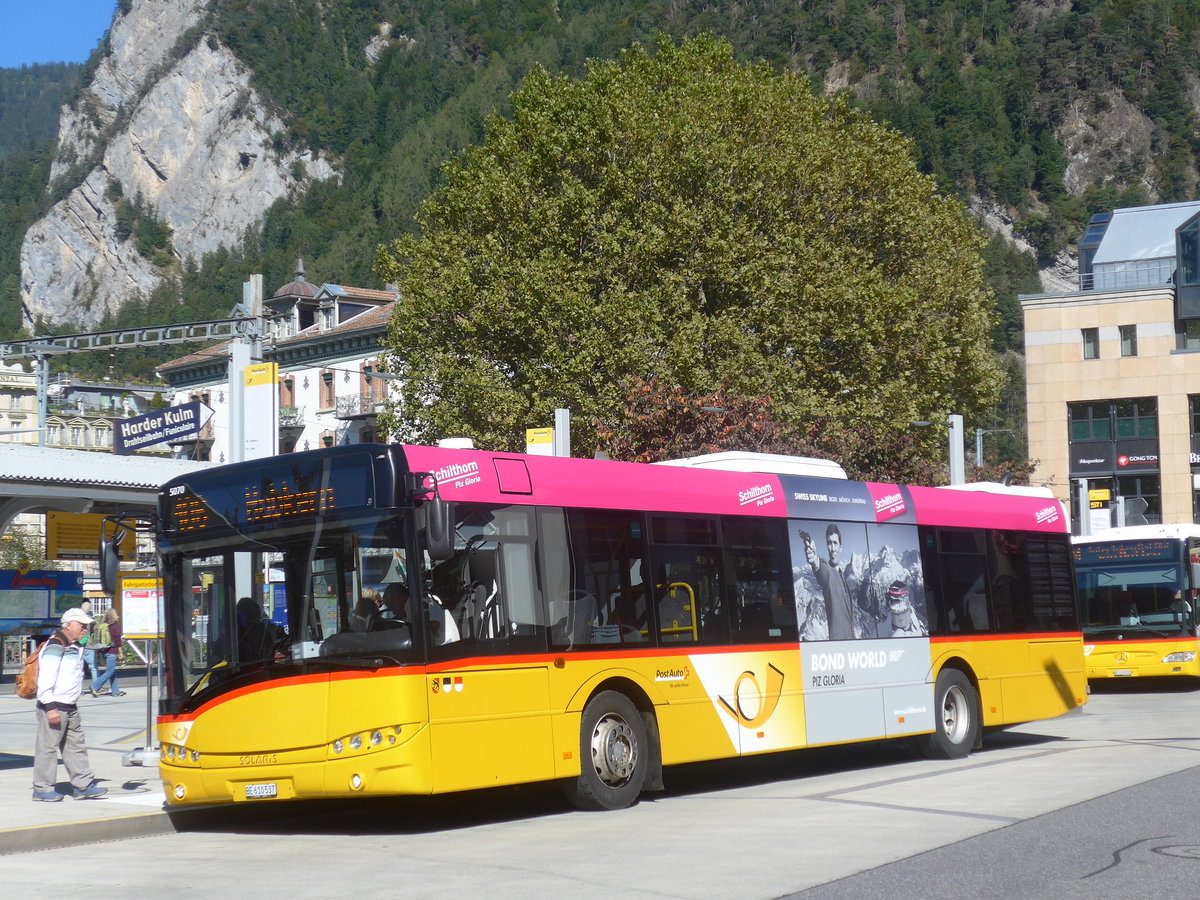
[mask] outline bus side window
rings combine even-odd
[[[498,544],[474,539],[468,546],[464,570],[465,592],[460,606],[458,622],[460,635],[481,640],[495,640],[503,635],[501,623],[504,615],[504,600],[498,568]]]
[[[982,539],[986,533],[962,531],[942,528],[938,530],[942,564],[942,595],[944,599],[945,628],[948,633],[977,633],[990,631],[987,564]]]
[[[1024,546],[1028,576],[1026,623],[1028,630],[1064,630],[1079,626],[1068,536],[1063,535],[1037,534],[1024,536]]]
[[[946,626],[945,595],[941,588],[941,567],[938,562],[937,539],[936,529],[930,526],[920,526],[918,530],[920,550],[921,568],[925,591],[929,634],[934,635],[944,634]]]
[[[723,594],[722,555],[718,541],[717,522],[714,518],[697,516],[656,516],[652,517],[653,548],[651,554],[654,575],[659,637],[663,643],[689,642],[728,643],[730,639],[729,609]]]
[[[725,517],[722,522],[727,571],[731,571],[734,589],[733,623],[738,641],[797,641],[797,633],[794,590],[791,570],[786,521],[736,517]]]
[[[634,643],[648,640],[648,618],[642,574],[644,568],[640,516],[625,512],[569,509],[561,511],[545,509],[539,511],[541,567],[551,645],[570,650],[598,644]]]

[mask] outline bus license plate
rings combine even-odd
[[[277,785],[274,783],[257,783],[245,785],[245,795],[246,799],[262,799],[273,798],[277,796]]]
[[[1129,677],[1133,675],[1132,669],[1118,669],[1113,671],[1114,677]]]

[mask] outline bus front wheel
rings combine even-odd
[[[920,738],[921,751],[929,758],[957,759],[966,757],[974,747],[978,739],[980,726],[978,696],[969,678],[961,671],[947,667],[939,673],[935,686],[935,732]]]
[[[642,790],[647,774],[650,750],[645,725],[638,709],[625,695],[615,691],[603,691],[591,699],[583,710],[580,732],[581,775],[566,784],[567,797],[577,808],[591,810],[610,810],[628,807],[634,803]]]

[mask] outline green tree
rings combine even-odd
[[[781,423],[772,416],[771,398],[743,398],[723,388],[706,396],[689,396],[678,387],[638,380],[633,385],[615,423],[594,422],[600,449],[615,460],[646,462],[732,450],[772,453],[842,460],[849,477],[908,483],[934,483],[946,480],[942,460],[930,461],[923,445],[928,436],[919,428],[885,431],[882,439],[874,421],[859,419],[850,422],[815,419],[798,428]]]
[[[917,173],[906,140],[843,102],[815,97],[804,78],[736,62],[729,43],[704,34],[679,46],[660,38],[654,54],[636,45],[614,61],[594,62],[579,82],[535,68],[512,96],[512,118],[492,118],[485,141],[443,166],[443,182],[419,209],[420,235],[405,235],[380,249],[375,269],[402,289],[388,338],[388,364],[403,386],[387,417],[392,433],[419,441],[457,433],[496,449],[520,447],[525,427],[547,421],[554,407],[567,406],[588,420],[613,421],[634,378],[655,379],[703,395],[724,384],[740,396],[772,396],[774,418],[797,427],[819,416],[831,422],[869,418],[886,431],[914,419],[943,420],[946,412],[980,413],[994,402],[1001,378],[988,346],[991,300],[983,280],[982,239],[957,200],[939,194],[932,179]],[[595,435],[572,434],[578,452],[591,453]]]
[[[640,379],[632,384],[615,422],[593,422],[600,450],[616,460],[647,463],[663,459],[692,456],[734,449],[748,451],[797,455],[821,455],[818,448],[801,444],[799,435],[771,417],[769,398],[738,398],[723,388],[706,396],[690,396],[679,387]]]
[[[59,568],[58,564],[46,559],[44,542],[40,536],[17,527],[10,527],[0,537],[0,569],[15,569],[27,565],[34,570],[50,570]]]

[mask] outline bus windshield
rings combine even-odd
[[[1084,544],[1076,546],[1076,580],[1085,636],[1098,636],[1115,633],[1172,636],[1187,632],[1194,633],[1195,613],[1185,596],[1182,542],[1159,540]]]
[[[168,598],[167,703],[183,697],[201,697],[217,687],[228,689],[231,678],[252,681],[285,675],[287,666],[374,667],[422,660],[421,629],[414,624],[423,612],[409,603],[408,526],[411,512],[365,515],[272,542],[267,535],[222,541],[220,548],[180,549],[164,553],[163,566]]]

